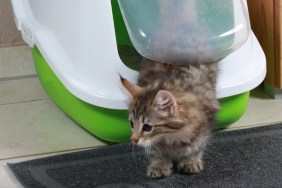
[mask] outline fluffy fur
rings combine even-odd
[[[151,162],[147,170],[147,176],[154,178],[158,178],[168,176],[172,173],[173,167],[178,171],[184,173],[195,173],[200,172],[203,168],[202,156],[214,124],[215,114],[219,109],[219,105],[216,96],[215,85],[216,87],[217,63],[200,64],[190,65],[174,65],[166,64],[144,59],[142,63],[138,84],[134,84],[122,78],[123,85],[127,89],[131,96],[129,107],[130,114],[129,120],[132,130],[132,142],[149,150],[151,158]]]

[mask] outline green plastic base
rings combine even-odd
[[[41,83],[44,88],[52,100],[70,117],[85,129],[100,139],[111,142],[124,142],[129,140],[130,136],[130,130],[127,118],[128,114],[127,110],[116,110],[103,108],[89,104],[79,99],[69,92],[59,80],[53,72],[41,54],[37,47],[32,48],[32,50],[35,66]],[[240,118],[244,113],[248,104],[249,92],[245,92],[245,93],[222,99],[220,99],[221,111],[217,115],[217,128],[221,129],[226,127]]]

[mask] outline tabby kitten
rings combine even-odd
[[[183,65],[176,65],[166,64],[144,59],[141,65],[140,76],[139,75],[138,85],[132,83],[125,79],[121,78],[122,83],[131,95],[131,99],[129,105],[129,112],[130,110],[129,120],[132,132],[131,138],[132,142],[149,150],[151,161],[147,171],[147,176],[154,178],[159,178],[171,175],[173,167],[179,172],[186,173],[195,173],[200,172],[203,168],[202,156],[214,124],[215,114],[219,109],[219,105],[216,96],[216,86],[217,62],[207,64]]]

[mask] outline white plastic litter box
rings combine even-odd
[[[37,72],[42,85],[50,97],[63,111],[84,128],[101,139],[112,142],[122,142],[130,139],[130,130],[127,119],[127,97],[122,90],[119,75],[135,83],[138,76],[138,68],[135,69],[125,60],[129,58],[134,61],[141,57],[134,49],[125,26],[117,0],[11,0],[16,24],[27,44],[31,47]],[[220,101],[222,110],[217,114],[217,128],[224,128],[241,117],[247,106],[249,95],[249,91],[261,83],[266,75],[266,62],[264,54],[254,34],[249,30],[247,37],[241,44],[237,45],[236,50],[219,53],[218,57],[223,54],[224,58],[220,60],[220,71],[217,84],[217,96]],[[247,20],[245,27],[249,27],[246,0],[230,0],[236,6],[240,5],[245,15],[243,19]],[[139,53],[143,53],[138,46],[141,43],[137,41],[132,41]],[[234,27],[228,32],[235,33],[238,27]],[[125,19],[127,26],[131,33],[129,20]],[[238,20],[241,15],[237,15],[234,10],[234,18]],[[132,57],[123,56],[124,52],[128,53]]]

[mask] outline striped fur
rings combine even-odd
[[[133,142],[150,150],[151,156],[151,163],[147,171],[147,175],[154,178],[168,176],[172,173],[173,162],[176,162],[176,169],[185,173],[192,173],[199,172],[203,168],[201,159],[202,153],[205,148],[213,126],[216,112],[220,109],[216,96],[216,90],[217,62],[207,64],[193,65],[174,65],[166,64],[144,59],[141,67],[138,85],[131,83],[126,80],[122,79],[123,84],[132,96],[129,106],[130,115],[129,120],[133,126],[132,131],[132,138]]]

